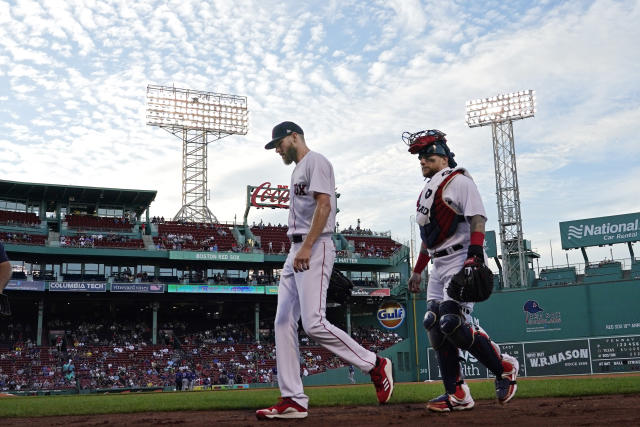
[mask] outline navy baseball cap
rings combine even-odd
[[[301,127],[294,123],[289,121],[285,121],[275,126],[272,131],[272,140],[265,145],[265,149],[273,149],[280,140],[293,133],[304,135],[304,133]]]

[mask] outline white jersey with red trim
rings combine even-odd
[[[331,211],[322,233],[333,233],[335,226],[336,209],[335,180],[333,168],[330,162],[321,154],[310,150],[296,165],[291,177],[290,196],[290,203],[287,236],[304,235],[309,232],[316,207],[315,193],[323,193],[330,195]]]
[[[329,322],[326,316],[326,297],[336,253],[332,235],[335,225],[336,205],[334,172],[330,162],[319,153],[309,151],[296,165],[291,177],[289,224],[288,236],[308,234],[316,207],[315,193],[330,194],[331,212],[321,234],[312,246],[308,269],[296,272],[293,266],[295,258],[304,245],[303,241],[294,241],[283,267],[278,288],[278,301],[274,325],[275,329],[276,355],[278,382],[282,396],[289,397],[307,409],[309,397],[304,393],[303,385],[300,374],[300,355],[298,345],[298,327],[300,319],[304,329],[311,339],[343,360],[365,372],[370,372],[376,365],[376,354],[363,347],[348,334]]]
[[[416,222],[421,226],[429,223],[429,212],[433,203],[433,198],[440,183],[454,171],[461,170],[464,174],[458,174],[448,181],[443,191],[443,199],[455,212],[465,217],[465,221],[460,222],[454,234],[445,240],[438,246],[430,249],[430,254],[457,244],[469,246],[470,230],[469,219],[478,214],[486,219],[486,213],[478,189],[469,173],[463,168],[445,168],[428,180],[419,197],[417,205]]]

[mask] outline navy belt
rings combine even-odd
[[[294,243],[301,243],[304,241],[305,235],[292,235],[291,240]]]
[[[438,251],[433,254],[433,258],[436,258],[452,254],[457,251],[463,248],[463,244],[457,244],[442,250]]]

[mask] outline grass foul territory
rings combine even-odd
[[[23,417],[148,412],[195,410],[251,410],[272,405],[277,401],[280,392],[276,389],[257,389],[251,390],[151,393],[137,393],[118,395],[83,395],[16,397],[0,398],[0,420],[4,417]],[[516,398],[520,399],[538,397],[567,397],[614,394],[640,394],[640,376],[566,378],[520,379]],[[347,406],[378,405],[372,385],[353,385],[351,386],[319,387],[306,387],[306,393],[310,396],[311,406]],[[389,403],[419,403],[424,402],[442,393],[442,386],[440,382],[429,383],[396,383],[394,394]],[[475,400],[495,399],[494,385],[493,381],[484,380],[469,382]]]

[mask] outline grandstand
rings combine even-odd
[[[0,181],[0,237],[11,259],[14,271],[8,289],[14,313],[8,322],[0,322],[0,390],[66,390],[70,392],[138,388],[174,389],[177,371],[194,371],[199,385],[210,388],[238,381],[253,385],[273,385],[273,321],[275,314],[278,277],[290,246],[286,226],[273,224],[181,223],[150,215],[156,191],[86,187]],[[528,261],[528,283],[518,289],[501,289],[500,274],[494,274],[495,296],[477,307],[477,313],[492,333],[511,342],[618,334],[640,330],[640,323],[626,318],[635,310],[623,307],[636,298],[640,273],[640,260],[635,258],[630,244],[631,260],[588,261],[582,264],[536,268]],[[416,299],[415,312],[411,311],[406,283],[410,270],[407,247],[393,240],[389,234],[360,229],[360,225],[334,233],[337,267],[352,279],[356,287],[349,304],[328,303],[327,317],[368,347],[393,359],[397,380],[416,380],[415,373],[433,376],[431,354],[419,321],[424,313],[424,293]],[[301,332],[302,364],[313,384],[346,382],[346,375],[339,373],[344,363],[316,345]],[[390,298],[405,305],[407,319],[393,332],[382,328],[375,317],[379,306]],[[542,313],[533,312],[521,322],[523,305],[533,299]],[[594,295],[604,295],[621,308],[602,308]],[[592,311],[600,323],[571,322],[587,315],[580,310]],[[416,348],[427,353],[419,358],[414,353]],[[568,317],[563,310],[579,310]],[[514,321],[504,322],[504,313]],[[527,253],[530,262],[537,254]],[[553,309],[556,300],[561,308]]]
[[[169,221],[157,224],[158,235],[152,238],[157,249],[189,250],[200,251],[229,251],[238,250],[238,243],[234,237],[230,226],[223,224],[215,224],[193,223],[183,224],[176,222]]]
[[[173,387],[179,367],[196,371],[199,384],[225,384],[233,377],[247,383],[273,383],[272,323],[275,313],[278,275],[290,246],[286,226],[189,223],[170,221],[150,216],[151,204],[157,195],[155,191],[87,187],[0,181],[0,236],[15,269],[6,292],[10,295],[14,313],[9,322],[0,324],[0,390],[91,390],[116,388]],[[336,264],[362,287],[347,313],[339,306],[330,306],[326,312],[331,321],[357,331],[363,314],[375,311],[378,303],[402,282],[407,270],[407,248],[385,237],[385,245],[397,247],[393,258],[380,254],[369,260],[338,232],[334,237],[340,256]],[[342,362],[301,335],[306,370],[313,375],[342,366]],[[360,333],[359,338],[364,345],[380,351],[407,335],[405,331],[390,340],[379,338],[380,329],[368,327],[369,335]],[[243,334],[234,338],[232,346],[220,325],[235,325]],[[378,237],[364,237],[368,246],[379,246]]]
[[[291,244],[286,234],[289,227],[280,225],[276,226],[271,224],[267,225],[260,224],[250,228],[251,233],[257,237],[264,250],[265,250],[269,253],[288,253]]]

